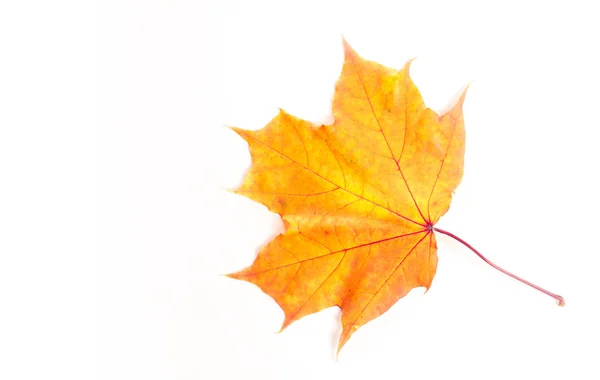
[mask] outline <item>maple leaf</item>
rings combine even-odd
[[[236,192],[263,204],[283,218],[286,232],[276,237],[263,248],[251,266],[228,276],[255,284],[275,300],[286,314],[281,330],[300,318],[332,306],[340,307],[343,330],[339,339],[338,352],[358,328],[382,314],[415,287],[430,287],[437,268],[437,247],[434,231],[441,232],[462,242],[483,258],[476,250],[454,235],[433,227],[449,208],[453,192],[460,183],[463,173],[465,135],[462,108],[466,89],[453,107],[441,117],[425,106],[419,91],[409,76],[410,61],[400,72],[362,58],[344,41],[344,65],[335,89],[333,104],[334,125],[317,126],[281,111],[267,126],[257,132],[232,128],[248,142],[252,160],[252,166],[243,184]],[[501,269],[484,258],[489,264],[521,281],[527,282]]]

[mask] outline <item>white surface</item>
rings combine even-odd
[[[544,2],[504,2],[492,7],[476,1],[303,2],[145,1],[98,1],[96,42],[93,38],[93,9],[80,7],[28,8],[0,12],[3,44],[10,67],[1,71],[0,163],[3,194],[0,198],[0,377],[8,379],[74,378],[124,379],[347,379],[394,378],[415,379],[598,378],[599,309],[598,187],[598,99],[600,59],[595,48],[600,31],[593,2],[572,2],[567,7]],[[491,269],[466,248],[439,235],[439,269],[429,293],[417,289],[353,336],[336,360],[334,353],[339,332],[338,311],[332,308],[302,319],[277,335],[284,313],[255,286],[219,276],[250,265],[259,247],[282,228],[278,218],[256,203],[222,190],[239,185],[250,162],[246,144],[223,125],[260,129],[280,108],[314,122],[329,121],[332,90],[342,64],[341,33],[362,56],[398,69],[413,56],[412,76],[430,107],[443,111],[465,85],[473,80],[465,105],[467,144],[465,176],[448,213],[438,225],[466,239],[494,262],[565,297],[568,306],[559,309],[551,299]],[[92,132],[95,87],[97,91],[97,133]],[[93,78],[95,41],[98,75]]]

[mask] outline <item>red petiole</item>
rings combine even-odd
[[[495,264],[490,261],[479,252],[473,247],[464,240],[449,232],[435,227],[431,227],[431,230],[444,234],[452,238],[461,243],[472,251],[488,264],[499,271],[539,291],[546,294],[551,297],[557,300],[559,306],[565,306],[565,302],[563,297],[546,290],[501,268]]]

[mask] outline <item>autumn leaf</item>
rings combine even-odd
[[[455,105],[441,117],[427,107],[409,74],[410,61],[400,72],[363,59],[344,41],[344,65],[335,89],[333,104],[334,125],[317,126],[281,111],[267,126],[257,132],[233,128],[249,144],[252,166],[243,184],[236,192],[263,204],[283,218],[286,232],[276,237],[262,249],[251,266],[229,276],[253,283],[274,299],[286,314],[281,330],[302,317],[332,306],[340,307],[343,330],[339,339],[338,352],[359,327],[378,317],[415,287],[430,287],[437,268],[437,246],[434,231],[444,233],[466,244],[459,237],[433,227],[449,209],[453,194],[463,175],[465,136],[462,108],[466,90]]]

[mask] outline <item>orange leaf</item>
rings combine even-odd
[[[344,41],[345,59],[342,72],[336,86],[333,104],[334,125],[317,126],[281,111],[266,127],[258,131],[233,129],[248,142],[253,163],[244,183],[236,192],[265,205],[283,218],[286,230],[261,250],[252,266],[229,276],[253,283],[274,299],[286,314],[282,329],[301,317],[332,306],[341,307],[343,328],[338,347],[338,352],[358,328],[382,314],[415,287],[430,287],[436,271],[437,249],[433,226],[449,208],[452,196],[462,177],[465,140],[462,111],[463,95],[453,108],[441,117],[427,107],[409,75],[410,62],[399,72],[362,58]]]

